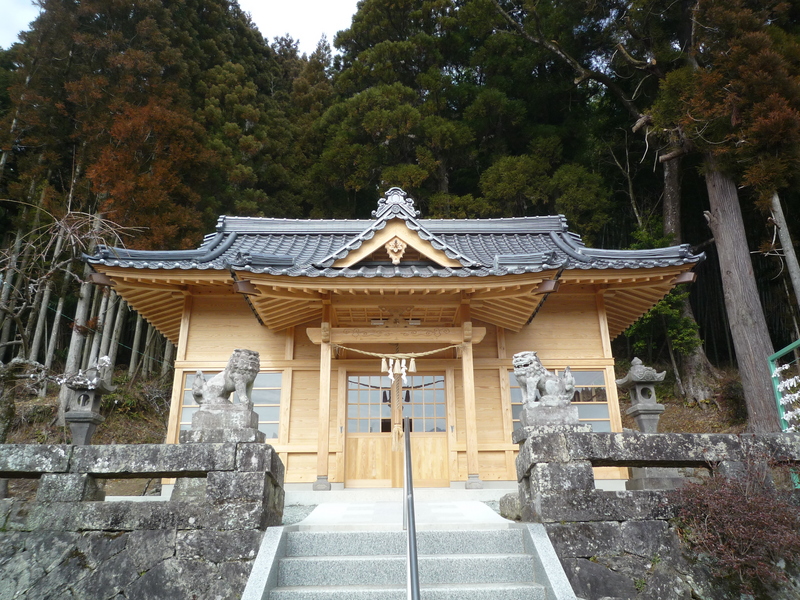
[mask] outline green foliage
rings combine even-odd
[[[654,348],[661,345],[662,340],[667,336],[675,352],[684,356],[688,355],[701,343],[697,323],[692,319],[683,314],[682,308],[688,296],[688,291],[675,289],[624,332],[632,342],[634,354],[647,357],[645,362],[652,362],[656,357],[653,353]]]

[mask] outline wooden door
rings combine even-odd
[[[393,451],[391,434],[392,426],[389,379],[385,376],[365,375],[348,375],[347,427],[345,449],[345,487],[403,487],[403,451]],[[446,406],[444,375],[409,375],[403,389],[403,413],[411,418],[412,471],[415,487],[448,487],[450,481],[448,462]]]

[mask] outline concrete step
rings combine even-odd
[[[516,583],[510,584],[492,583],[455,585],[453,584],[421,585],[421,600],[546,600],[546,592],[542,585],[531,583]],[[366,586],[308,587],[304,586],[279,588],[270,593],[269,600],[373,600],[379,598],[383,600],[407,600],[406,586],[404,585]]]
[[[385,556],[335,556],[289,557],[281,559],[279,566],[278,587],[303,586],[380,585],[394,584],[401,585],[406,581],[406,556]],[[533,560],[528,554],[442,554],[418,557],[420,584],[517,583],[533,582],[534,578]]]
[[[297,531],[287,533],[286,556],[325,556],[348,555],[352,556],[405,555],[406,551],[407,537],[405,532],[367,531],[345,532],[317,532]],[[522,533],[521,529],[499,529],[476,531],[465,530],[443,531],[420,531],[417,535],[417,547],[419,555],[461,554],[524,553]]]

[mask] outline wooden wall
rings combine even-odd
[[[286,482],[314,482],[317,474],[320,348],[308,339],[306,327],[319,327],[319,320],[276,333],[258,324],[248,305],[240,295],[210,297],[196,296],[188,301],[182,329],[186,334],[176,362],[175,390],[168,439],[174,442],[178,439],[177,423],[183,374],[201,368],[210,370],[223,368],[234,348],[247,348],[260,352],[263,369],[283,372],[284,389],[282,396],[280,438],[273,443],[287,466]],[[553,369],[567,366],[606,369],[607,389],[612,417],[612,428],[619,429],[620,423],[613,377],[613,362],[605,326],[602,300],[594,293],[552,295],[530,324],[517,334],[475,320],[474,326],[486,327],[486,337],[474,349],[479,476],[485,481],[514,480],[516,447],[510,441],[512,428],[508,380],[512,354],[534,349],[546,367]],[[418,372],[445,373],[447,390],[447,458],[451,480],[467,480],[465,410],[460,359],[450,350],[430,358],[417,360]],[[346,397],[346,378],[348,373],[378,373],[380,360],[345,351],[332,361],[328,476],[333,483],[345,479]],[[367,350],[392,352],[395,346],[365,346]],[[400,351],[415,351],[413,347],[404,344]]]

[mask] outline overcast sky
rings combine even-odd
[[[332,44],[335,33],[349,27],[352,16],[356,9],[357,0],[238,0],[242,9],[250,13],[251,17],[265,38],[270,41],[275,37],[289,33],[292,37],[300,42],[300,52],[312,53],[323,33],[328,37],[328,41]],[[0,0],[2,18],[0,18],[0,47],[7,48],[16,41],[19,31],[27,30],[30,22],[36,18],[39,10],[28,0]]]

